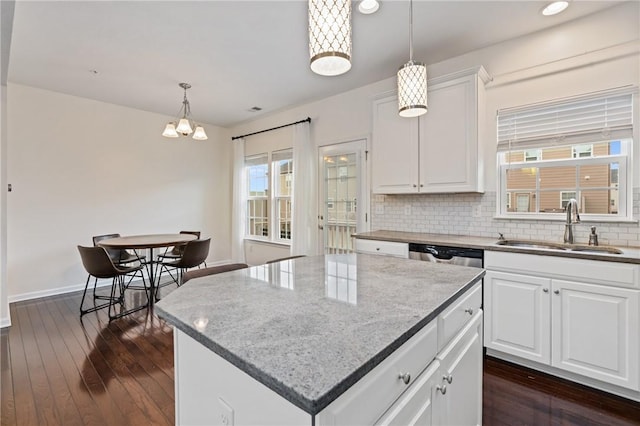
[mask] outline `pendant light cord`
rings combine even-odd
[[[413,0],[410,0],[410,61],[413,62],[413,9],[412,4]]]

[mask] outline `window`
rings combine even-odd
[[[576,145],[572,147],[572,156],[573,158],[577,158],[592,157],[593,155],[593,145]]]
[[[525,150],[524,153],[524,161],[526,162],[533,161],[537,161],[541,159],[541,150],[539,149],[536,149],[532,150]]]
[[[560,194],[560,201],[562,209],[566,210],[566,207],[568,203],[571,199],[576,199],[577,201],[577,195],[575,191],[561,191]]]
[[[630,154],[633,141],[633,94],[628,88],[565,100],[498,111],[498,154],[499,174],[498,215],[505,217],[532,218],[564,218],[563,213],[569,200],[574,197],[578,202],[582,219],[605,220],[631,219],[631,161]]]
[[[268,196],[269,192],[269,179],[268,154],[260,154],[260,155],[249,157],[245,159],[245,163],[247,174],[248,189],[247,206],[247,222],[246,235],[254,237],[269,237],[269,200]]]
[[[293,180],[293,170],[292,149],[287,149],[252,156],[245,158],[248,187],[247,204],[247,216],[246,237],[281,242],[291,242],[291,237]]]

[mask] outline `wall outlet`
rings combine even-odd
[[[220,409],[220,424],[224,426],[234,426],[234,412],[231,406],[221,398],[218,398]]]
[[[477,218],[481,217],[482,215],[482,208],[481,204],[477,204],[477,205],[472,206],[472,217]]]
[[[374,197],[374,201],[377,203],[384,203],[385,201],[385,195],[383,194],[375,194]]]
[[[411,204],[405,204],[404,209],[404,215],[409,216],[411,215]]]

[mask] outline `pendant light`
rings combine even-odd
[[[347,72],[351,67],[351,0],[308,0],[309,38],[310,66],[312,71],[322,76],[335,76]]]
[[[177,126],[175,121],[168,123],[163,131],[162,136],[172,138],[176,138],[180,136],[187,136],[193,133],[192,138],[196,140],[207,140],[208,138],[203,127],[199,125],[195,125],[195,133],[193,129],[193,121],[191,117],[190,105],[186,93],[187,89],[191,88],[191,85],[187,83],[179,83],[179,87],[183,88],[184,92],[182,105],[178,113],[178,118],[182,113],[182,118],[179,119]]]
[[[427,113],[427,76],[425,64],[413,60],[413,11],[412,0],[410,0],[410,41],[409,45],[410,57],[409,61],[400,68],[397,74],[398,96],[398,101],[399,115],[403,117],[416,117]]]

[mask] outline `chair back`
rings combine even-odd
[[[190,241],[184,246],[184,250],[182,256],[175,265],[179,268],[190,268],[195,267],[205,262],[206,258],[208,257],[210,245],[210,238],[205,239],[198,239]]]
[[[105,248],[101,247],[86,247],[77,245],[82,261],[83,265],[86,271],[91,275],[98,278],[112,278],[121,274],[120,272],[111,259]]]
[[[117,263],[128,256],[125,254],[123,249],[104,248],[113,262]],[[121,236],[118,232],[114,234],[108,234],[93,236],[93,242],[94,246],[98,246],[99,242],[106,239],[117,238]]]
[[[178,256],[182,256],[184,249],[185,245],[177,245],[179,246],[174,246],[171,252],[174,255]],[[183,234],[188,234],[195,235],[199,240],[201,235],[200,231],[181,231],[178,233]]]

